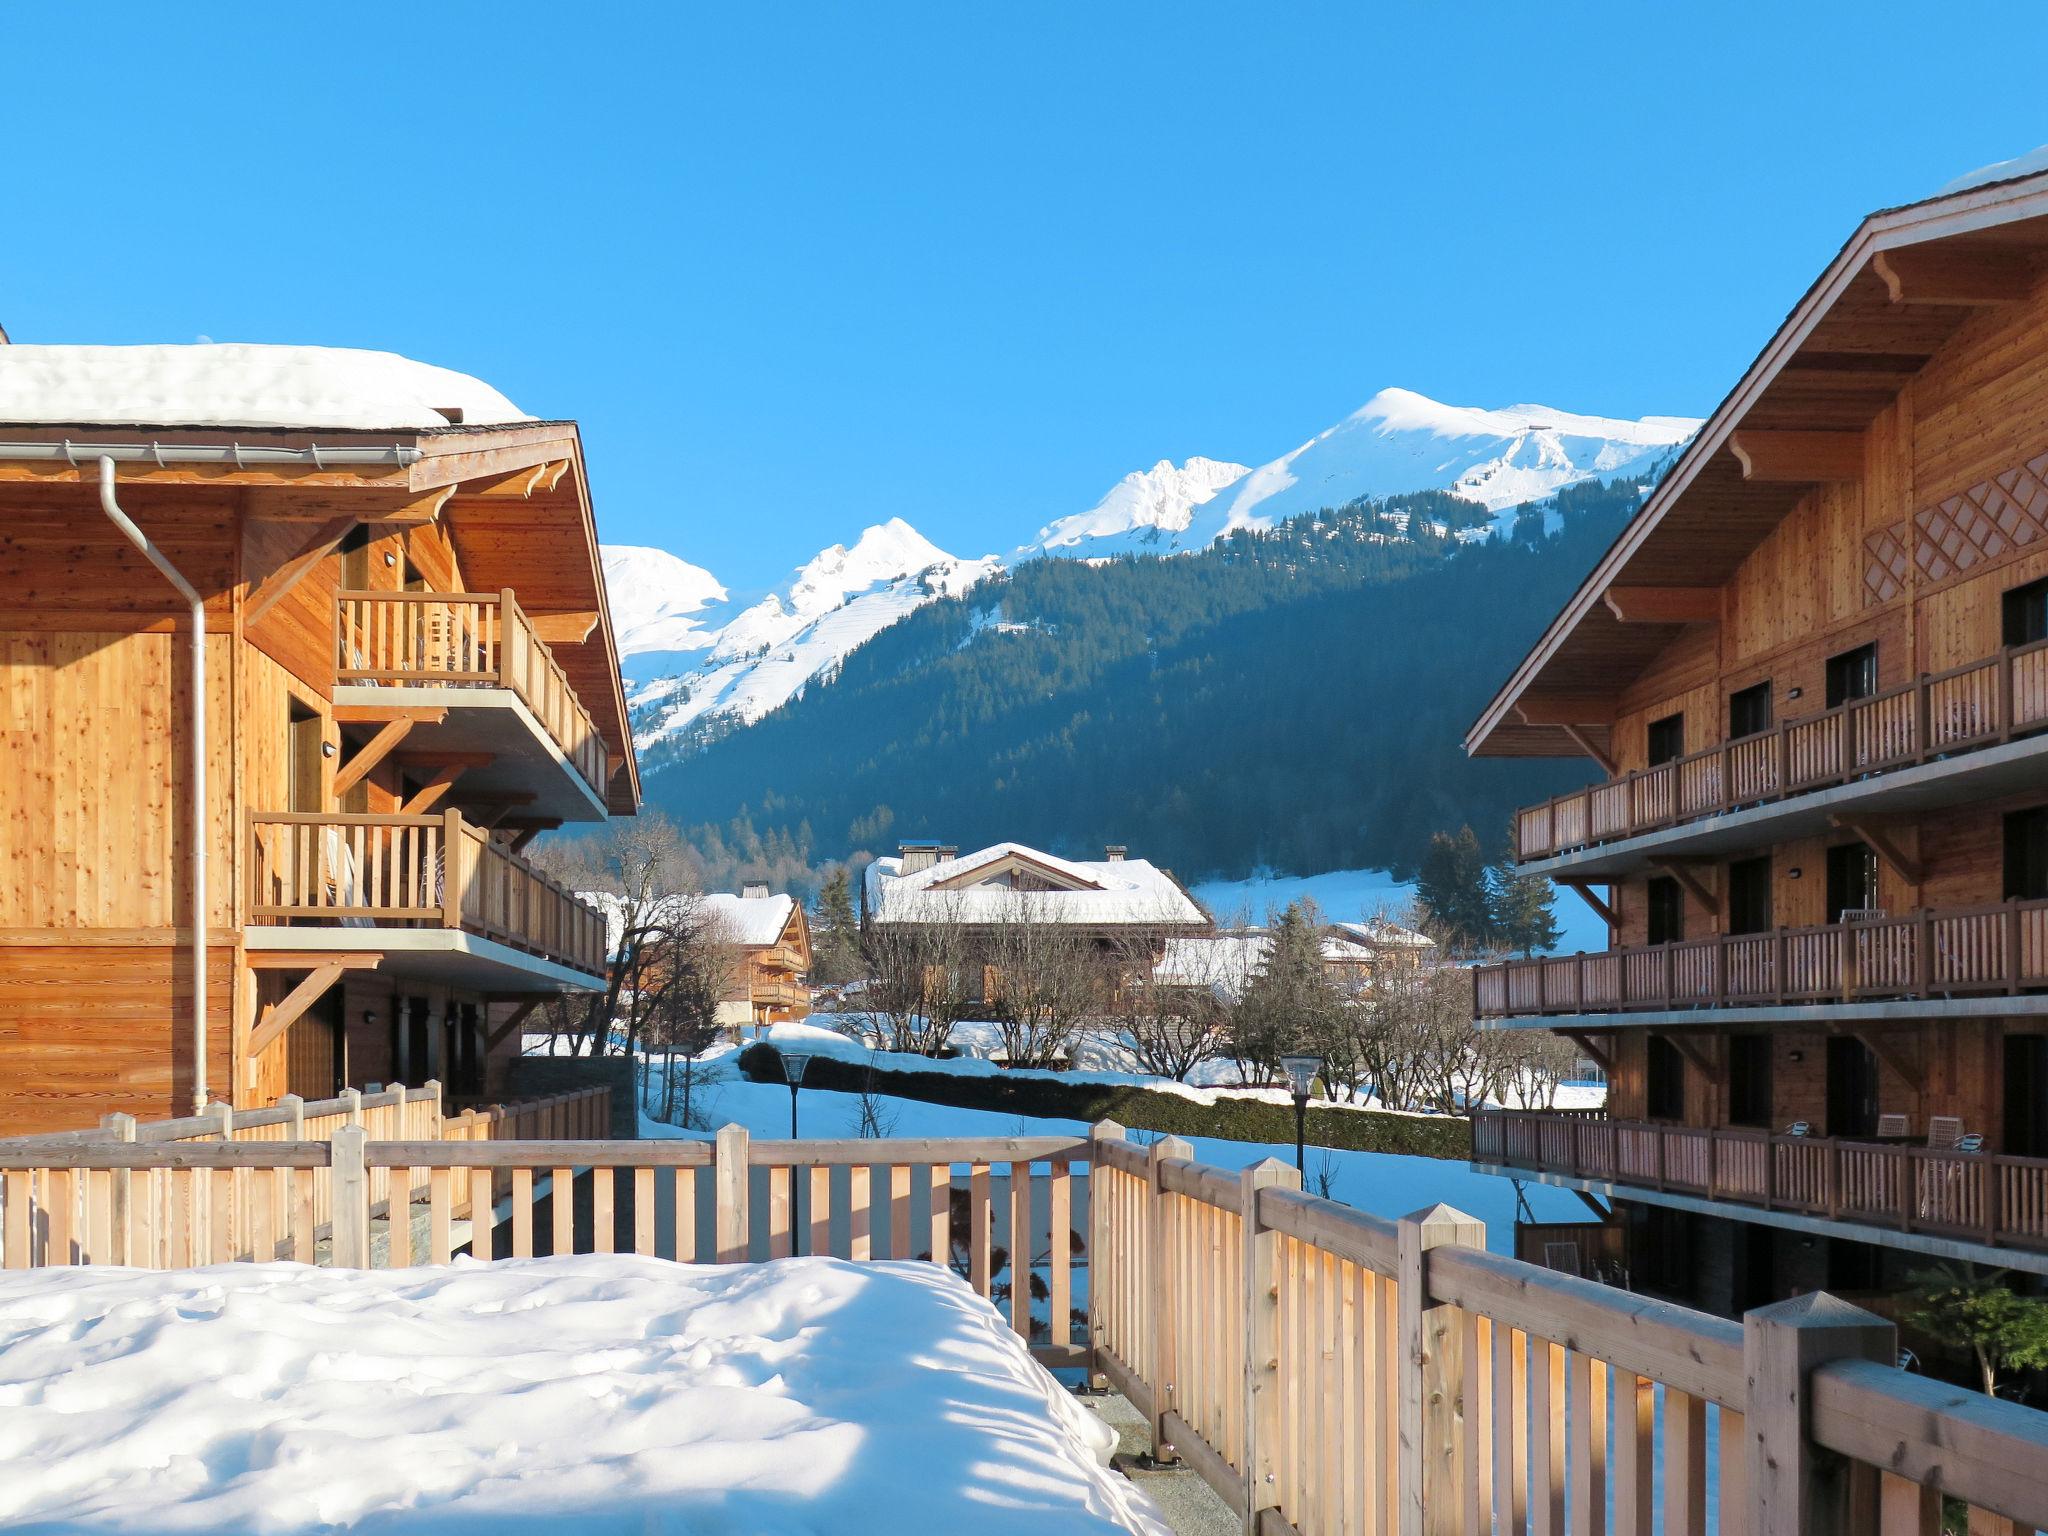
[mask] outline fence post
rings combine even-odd
[[[361,1100],[362,1094],[360,1090],[351,1087],[344,1088],[339,1096],[344,1104],[347,1117],[346,1124],[352,1126],[360,1126],[362,1122]]]
[[[1463,1341],[1458,1310],[1429,1303],[1426,1252],[1441,1246],[1484,1248],[1484,1223],[1442,1203],[1399,1219],[1397,1230],[1399,1348],[1394,1366],[1399,1373],[1397,1454],[1401,1536],[1453,1536],[1459,1529],[1463,1501],[1458,1474],[1477,1475],[1463,1417]]]
[[[1106,1220],[1101,1194],[1107,1182],[1099,1177],[1102,1165],[1092,1150],[1094,1143],[1105,1141],[1124,1142],[1126,1128],[1112,1119],[1104,1119],[1091,1126],[1087,1203],[1088,1207],[1086,1245],[1089,1269],[1088,1283],[1089,1305],[1089,1388],[1094,1391],[1108,1391],[1108,1380],[1101,1372],[1096,1358],[1104,1325],[1099,1300],[1103,1293],[1102,1281],[1105,1271],[1098,1267],[1107,1251]]]
[[[1745,1410],[1750,1511],[1743,1528],[1755,1536],[1846,1536],[1874,1528],[1877,1475],[1874,1467],[1852,1463],[1817,1446],[1811,1438],[1810,1385],[1815,1368],[1843,1358],[1896,1364],[1896,1330],[1890,1322],[1822,1291],[1752,1311],[1744,1316]]]
[[[293,1142],[304,1140],[304,1102],[301,1096],[287,1093],[278,1100],[277,1107],[285,1111],[288,1116],[286,1139]]]
[[[217,1133],[222,1141],[231,1141],[234,1127],[234,1111],[232,1105],[225,1101],[216,1101],[207,1105],[201,1113],[203,1117],[215,1120],[217,1124]]]
[[[1300,1189],[1299,1171],[1270,1157],[1240,1172],[1243,1272],[1243,1289],[1245,1488],[1244,1530],[1247,1536],[1258,1536],[1260,1510],[1278,1507],[1277,1470],[1283,1450],[1279,1440],[1278,1317],[1280,1235],[1261,1226],[1258,1211],[1259,1193],[1266,1188]]]
[[[748,1175],[749,1132],[743,1125],[729,1124],[717,1131],[715,1158],[716,1235],[717,1257],[719,1263],[739,1263],[746,1261],[749,1246]]]
[[[1172,1232],[1167,1195],[1163,1185],[1163,1164],[1170,1159],[1192,1160],[1194,1150],[1189,1142],[1169,1135],[1151,1145],[1148,1160],[1148,1179],[1151,1196],[1147,1238],[1150,1246],[1152,1374],[1151,1388],[1153,1403],[1151,1428],[1154,1461],[1169,1462],[1179,1459],[1162,1424],[1168,1410],[1177,1410],[1178,1365],[1174,1348],[1176,1330],[1174,1278],[1170,1263]]]
[[[124,1266],[131,1264],[133,1247],[132,1228],[134,1217],[132,1198],[133,1169],[117,1168],[112,1171],[109,1183],[110,1212],[109,1217],[112,1245],[109,1263]],[[111,1113],[103,1117],[102,1127],[112,1140],[133,1144],[137,1139],[137,1122],[134,1116],[123,1113]]]
[[[331,1263],[337,1267],[368,1269],[371,1265],[370,1211],[365,1149],[368,1134],[357,1123],[335,1129],[331,1141],[332,1214],[331,1219],[332,1244]]]

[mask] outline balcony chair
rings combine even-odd
[[[1876,1133],[1879,1140],[1900,1140],[1910,1136],[1909,1117],[1904,1114],[1881,1114],[1878,1118]]]
[[[1963,1138],[1963,1123],[1959,1117],[1943,1116],[1931,1116],[1928,1121],[1927,1148],[1939,1150],[1955,1148]]]
[[[1812,1132],[1810,1122],[1803,1120],[1791,1122],[1785,1133],[1788,1137],[1801,1138],[1811,1137]]]
[[[1584,1277],[1579,1244],[1572,1241],[1548,1242],[1544,1245],[1544,1268],[1578,1277]]]

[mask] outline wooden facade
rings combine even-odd
[[[1629,1124],[1901,1143],[1980,1137],[1985,1156],[2048,1157],[2048,704],[2048,180],[2034,176],[1868,219],[1474,726],[1466,746],[1478,754],[1589,756],[1604,778],[1520,815],[1517,852],[1524,866],[1577,889],[1610,921],[1610,952],[1480,969],[1479,1014],[1512,1026],[1554,1022],[1608,1068],[1611,1119]]]
[[[366,433],[0,425],[0,903],[0,1134],[76,1129],[115,1111],[155,1119],[193,1109],[192,924],[202,922],[208,950],[206,1096],[248,1108],[292,1092],[323,1099],[344,1084],[436,1077],[483,1092],[493,1013],[602,972],[602,921],[520,856],[525,840],[549,825],[633,812],[639,795],[575,426],[540,422],[509,427]],[[122,458],[114,467],[117,505],[204,597],[207,755],[203,837],[193,829],[189,608],[101,509],[98,449],[148,438],[186,450],[237,440],[251,464]],[[417,616],[429,598],[476,588],[497,613],[516,589],[524,674],[471,680],[449,661],[463,626]],[[343,676],[362,643],[344,594],[360,590],[415,615],[410,632],[443,648],[416,680]],[[256,462],[265,450],[389,446],[389,463]],[[206,863],[207,911],[191,911],[195,843]],[[69,439],[76,462],[30,455],[56,438]]]

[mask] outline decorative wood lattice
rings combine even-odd
[[[1909,524],[1903,520],[1868,536],[1865,541],[1865,607],[1887,601],[1904,589],[1907,572],[1907,547],[1923,581],[1939,581],[2048,536],[2048,452],[1915,513]]]

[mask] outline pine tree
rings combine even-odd
[[[1454,834],[1440,832],[1433,835],[1421,862],[1417,883],[1417,896],[1433,922],[1442,928],[1454,946],[1468,949],[1488,943],[1494,936],[1494,907],[1485,857],[1469,824]]]
[[[1498,941],[1526,957],[1554,948],[1561,934],[1553,911],[1554,889],[1546,877],[1518,874],[1505,861],[1491,871],[1492,922]]]
[[[813,981],[832,985],[852,980],[862,973],[858,926],[851,896],[849,874],[843,866],[834,868],[823,883],[813,909],[811,925]]]
[[[1272,1073],[1277,1071],[1280,1058],[1287,1053],[1312,1050],[1326,1053],[1332,1030],[1344,1007],[1343,997],[1325,968],[1322,955],[1322,927],[1313,908],[1298,901],[1287,906],[1272,927],[1270,945],[1261,971],[1250,980],[1235,1010],[1232,1040],[1239,1055]]]

